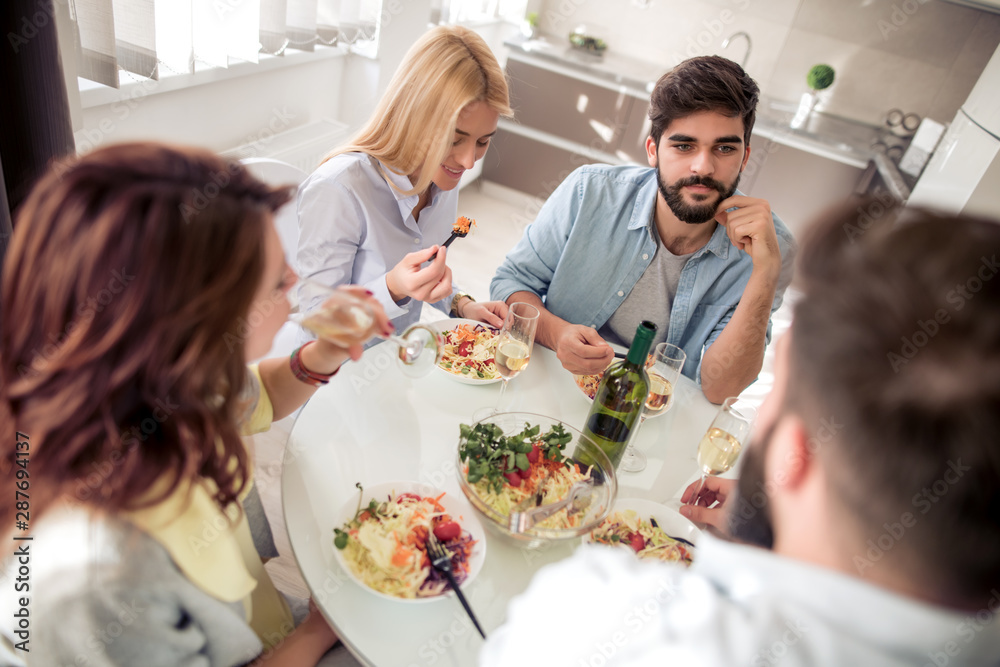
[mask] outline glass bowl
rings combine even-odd
[[[592,477],[594,481],[594,490],[588,507],[583,512],[583,520],[576,526],[569,529],[558,529],[535,526],[522,533],[512,532],[508,527],[508,517],[487,505],[467,479],[468,466],[456,449],[456,465],[460,488],[488,531],[524,548],[537,548],[548,542],[576,539],[588,533],[607,517],[617,495],[617,481],[612,464],[602,449],[577,429],[560,420],[539,414],[518,412],[507,412],[490,416],[476,423],[494,423],[501,427],[505,435],[513,435],[522,431],[526,425],[540,427],[540,435],[544,434],[557,424],[561,424],[565,430],[572,438],[564,447],[563,454],[579,462],[582,456],[588,463],[593,462]]]

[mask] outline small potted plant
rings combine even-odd
[[[538,29],[539,17],[538,12],[529,12],[526,16],[522,24],[521,30],[523,35],[530,40],[536,38],[538,34]]]
[[[816,64],[807,72],[807,84],[810,91],[803,94],[799,107],[791,123],[793,129],[801,128],[805,125],[816,106],[819,99],[818,95],[819,91],[829,88],[835,80],[835,70],[828,64]]]

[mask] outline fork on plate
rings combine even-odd
[[[426,544],[427,552],[433,567],[446,576],[452,589],[456,595],[481,636],[485,640],[486,636],[477,619],[455,579],[452,569],[451,555],[447,548],[438,540],[434,534],[430,532]]]

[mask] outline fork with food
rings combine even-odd
[[[452,233],[446,241],[442,245],[442,247],[447,247],[457,238],[463,238],[467,236],[471,230],[472,226],[476,225],[475,220],[464,216],[460,216],[453,225],[453,229]],[[432,261],[436,256],[436,254],[427,261]]]

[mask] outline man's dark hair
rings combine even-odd
[[[826,469],[835,510],[860,537],[852,544],[854,568],[864,577],[868,568],[894,568],[925,591],[959,607],[982,606],[1000,585],[1000,245],[1000,224],[996,221],[907,210],[906,221],[895,221],[897,211],[875,199],[861,199],[828,214],[811,228],[798,258],[798,284],[803,293],[795,306],[791,333],[786,408],[798,415],[812,432],[812,443]]]
[[[651,95],[649,114],[651,125],[651,135],[657,145],[664,131],[674,120],[705,111],[713,111],[732,117],[739,116],[743,119],[745,145],[749,146],[751,132],[755,122],[755,112],[759,97],[759,89],[755,81],[735,62],[719,56],[703,56],[685,60],[660,78]]]

